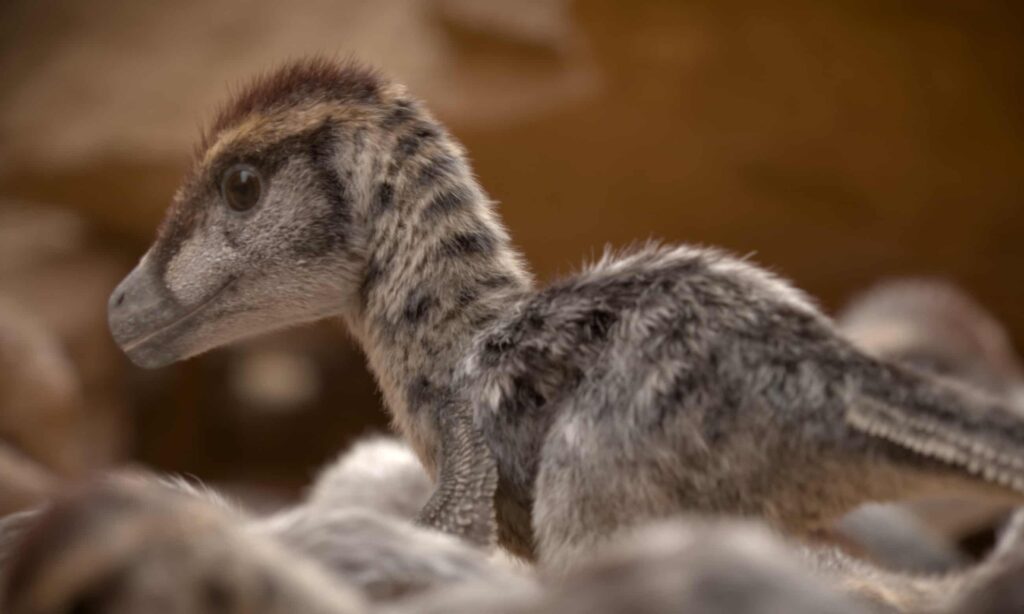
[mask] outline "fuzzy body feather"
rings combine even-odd
[[[363,596],[373,602],[390,601],[432,589],[440,590],[467,583],[530,583],[529,579],[493,561],[483,552],[450,535],[416,526],[410,521],[429,496],[430,481],[409,449],[391,439],[377,438],[362,441],[323,470],[304,502],[266,517],[252,517],[213,490],[181,479],[134,474],[113,476],[47,506],[0,519],[0,610],[16,612],[68,611],[31,608],[45,602],[55,608],[86,599],[96,611],[138,613],[155,611],[188,612],[366,611]]]

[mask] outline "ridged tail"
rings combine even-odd
[[[846,416],[849,424],[860,431],[890,441],[924,456],[956,465],[985,480],[1024,493],[1024,413],[1016,411],[1006,403],[960,384],[928,375],[904,366],[874,362],[864,373],[858,392],[848,407]]]

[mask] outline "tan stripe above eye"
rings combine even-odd
[[[326,121],[351,121],[369,117],[369,109],[332,101],[312,104],[304,107],[293,107],[281,110],[269,115],[262,113],[248,117],[239,124],[227,129],[216,135],[216,139],[203,155],[202,166],[207,166],[226,150],[243,145],[254,148],[279,141],[289,136],[305,132]]]

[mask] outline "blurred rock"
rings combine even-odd
[[[0,440],[0,519],[4,516],[40,503],[55,493],[58,481],[48,470],[22,455]],[[4,559],[0,551],[0,562]]]
[[[0,207],[0,275],[11,275],[49,258],[73,255],[84,247],[85,237],[85,226],[80,216],[67,211],[25,202],[5,202]]]
[[[268,1],[190,0],[169,5],[103,0],[102,10],[95,3],[10,0],[0,10],[0,128],[0,187],[11,193],[58,202],[87,212],[104,227],[148,238],[185,167],[199,128],[222,101],[227,88],[289,58],[304,54],[351,55],[393,74],[457,127],[499,125],[556,109],[595,91],[594,69],[574,30],[566,0],[534,0],[513,6],[496,2],[471,3],[440,0],[303,0],[285,5]]]
[[[78,431],[83,409],[82,391],[76,370],[59,341],[39,320],[7,300],[0,299],[0,440],[9,442],[40,461],[62,472],[76,471],[85,459],[84,448],[86,444]]]
[[[949,608],[950,614],[1010,614],[1024,611],[1024,510],[1015,513],[1001,535],[998,543],[990,559],[976,570]]]
[[[309,405],[318,398],[323,388],[318,367],[312,359],[299,352],[266,349],[243,352],[231,367],[229,385],[241,403],[266,412],[280,412],[295,411],[303,405]]]
[[[124,455],[127,424],[121,410],[124,406],[123,361],[106,335],[105,297],[119,276],[120,266],[111,258],[88,246],[83,220],[70,212],[24,203],[0,202],[0,303],[0,436],[63,476],[78,476]]]
[[[845,334],[858,345],[875,355],[907,363],[943,376],[951,377],[982,389],[991,394],[1012,398],[1016,390],[1024,386],[1024,370],[1007,331],[1001,323],[965,292],[948,282],[935,279],[900,279],[882,283],[857,296],[838,316],[838,321]]]
[[[12,0],[3,7],[7,38],[1,50],[18,49],[19,54],[5,53],[0,61],[8,76],[0,100],[0,133],[6,137],[1,152],[8,159],[59,167],[102,156],[179,159],[190,152],[199,121],[222,101],[226,84],[235,84],[290,57],[307,53],[352,54],[395,75],[441,112],[463,122],[473,117],[497,120],[501,113],[523,114],[513,103],[495,107],[479,97],[492,95],[450,67],[459,54],[442,25],[499,36],[510,44],[554,50],[548,61],[555,61],[574,31],[566,0],[533,0],[515,4],[442,0],[386,0],[370,3],[353,0],[304,0],[286,5],[254,0],[241,5],[227,0],[178,2],[173,6],[104,0],[104,11],[87,2],[31,2]],[[503,82],[504,92],[520,99],[535,86],[529,79]],[[544,86],[534,96],[549,105],[558,98],[558,90]],[[489,72],[496,74],[511,68],[492,65]],[[132,93],[113,97],[113,92]]]
[[[513,4],[497,0],[433,0],[433,4],[441,15],[448,20],[465,28],[522,44],[532,44],[553,49],[563,46],[574,35],[569,0],[521,0]]]
[[[960,551],[950,534],[944,534],[927,525],[913,507],[897,504],[871,504],[848,514],[837,523],[837,529],[841,535],[852,541],[858,552],[890,570],[926,574],[942,574],[964,567],[971,561],[966,554]]]

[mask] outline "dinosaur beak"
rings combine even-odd
[[[151,257],[147,253],[134,269],[114,290],[108,302],[108,324],[114,340],[136,365],[147,368],[158,368],[178,360],[182,354],[175,349],[175,342],[181,335],[195,309],[180,303],[169,291]]]

